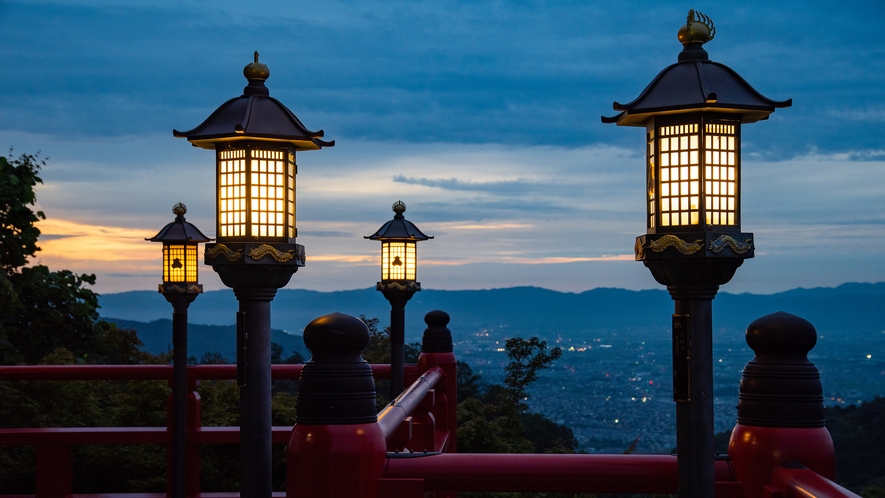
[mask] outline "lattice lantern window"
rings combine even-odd
[[[733,120],[696,116],[692,120],[683,116],[681,120],[659,118],[651,121],[647,130],[647,181],[648,187],[647,214],[649,232],[677,231],[702,225],[719,229],[739,229],[740,221],[739,206],[740,136],[740,123]]]
[[[198,244],[211,241],[197,227],[187,222],[184,216],[188,210],[183,203],[177,203],[173,208],[173,212],[176,216],[175,220],[168,224],[153,237],[145,239],[154,242],[161,242],[163,246],[163,283],[160,287],[161,292],[168,290],[181,292],[181,289],[194,288],[192,284],[198,284]]]
[[[218,194],[218,242],[229,241],[294,242],[297,232],[295,224],[295,178],[296,172],[295,151],[287,147],[271,148],[258,143],[233,142],[228,144],[220,144],[217,150]]]
[[[381,260],[382,268],[382,281],[387,280],[416,280],[416,243],[413,241],[384,241],[382,244],[382,256]]]

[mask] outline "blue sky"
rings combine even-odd
[[[712,60],[730,65],[766,97],[794,102],[765,121],[743,127],[743,230],[756,233],[757,257],[743,266],[725,292],[773,292],[795,287],[832,286],[848,281],[885,281],[881,244],[885,229],[885,52],[881,34],[885,11],[882,2],[655,2],[403,2],[106,1],[0,1],[0,55],[6,76],[0,99],[0,146],[49,156],[37,202],[47,215],[39,262],[98,275],[99,292],[154,288],[159,279],[159,248],[143,241],[172,219],[171,206],[180,200],[189,206],[188,219],[214,236],[213,155],[172,137],[171,129],[191,129],[246,85],[241,71],[256,49],[271,70],[268,88],[311,129],[323,128],[336,147],[299,155],[298,215],[299,241],[307,247],[308,262],[289,286],[325,290],[369,287],[379,278],[377,243],[362,240],[392,216],[390,205],[400,198],[409,206],[405,216],[435,238],[419,246],[419,279],[426,288],[459,289],[533,285],[574,292],[596,287],[657,288],[643,264],[632,261],[633,239],[644,232],[642,131],[600,124],[599,115],[612,115],[612,101],[630,102],[682,49],[675,37],[690,7],[706,13],[717,25],[717,37],[706,46]],[[206,288],[222,288],[216,276],[206,267],[200,277]]]

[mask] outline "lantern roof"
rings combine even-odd
[[[710,19],[702,13],[689,10],[687,23],[679,30],[678,37],[683,44],[683,51],[679,54],[678,62],[666,68],[656,76],[634,101],[624,104],[613,102],[613,108],[620,114],[602,117],[602,123],[615,123],[622,126],[644,126],[650,118],[660,115],[694,112],[713,112],[733,114],[744,123],[751,123],[765,119],[777,108],[791,107],[793,100],[778,101],[767,98],[758,92],[735,71],[726,65],[711,61],[702,46],[715,37],[715,27]]]
[[[427,236],[411,222],[405,219],[402,213],[407,209],[405,205],[402,201],[398,201],[392,205],[392,210],[396,213],[393,219],[387,222],[372,235],[363,237],[366,239],[386,241],[391,240],[408,240],[421,241],[435,238],[432,236]]]
[[[194,225],[186,221],[184,215],[187,211],[186,206],[182,203],[177,203],[173,208],[173,212],[176,216],[175,220],[167,225],[154,237],[144,239],[152,242],[175,243],[204,243],[213,240],[205,235]]]
[[[258,62],[258,51],[254,55],[255,60],[244,68],[244,74],[249,83],[244,89],[243,95],[229,100],[216,109],[202,124],[188,131],[173,130],[173,136],[180,138],[185,138],[197,147],[214,150],[216,142],[227,142],[239,140],[259,140],[277,142],[287,142],[294,146],[296,150],[313,150],[334,146],[334,141],[320,140],[324,135],[323,130],[309,131],[296,116],[286,106],[276,99],[269,96],[269,91],[264,82],[270,75],[269,69],[262,63]]]

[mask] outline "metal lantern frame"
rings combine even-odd
[[[391,208],[395,213],[394,218],[383,225],[372,235],[363,238],[382,242],[381,262],[382,278],[376,285],[376,290],[380,291],[391,304],[390,340],[391,348],[391,379],[390,396],[392,400],[404,390],[404,312],[406,304],[416,292],[421,290],[420,282],[417,282],[417,242],[432,239],[404,217],[406,205],[399,199]]]
[[[173,407],[172,424],[172,469],[171,490],[173,498],[185,498],[186,494],[187,467],[186,463],[187,441],[186,429],[187,421],[187,333],[188,322],[187,313],[188,307],[203,290],[202,285],[198,283],[198,245],[212,240],[184,218],[188,208],[182,203],[177,203],[173,208],[173,212],[176,216],[175,220],[167,225],[155,236],[146,240],[163,243],[163,281],[158,290],[173,307],[172,333],[173,355],[172,403]]]
[[[741,222],[740,209],[741,121],[726,114],[690,113],[655,117],[647,125],[646,142],[648,198],[647,207],[648,233],[663,233],[683,231],[695,227],[705,227],[710,230],[739,232]]]
[[[763,96],[727,65],[711,61],[703,45],[714,38],[716,29],[708,16],[691,9],[677,36],[683,46],[677,61],[660,72],[633,102],[612,104],[618,115],[602,118],[603,123],[645,128],[646,180],[646,234],[637,237],[634,247],[636,260],[643,262],[657,282],[666,286],[675,305],[672,317],[673,363],[673,399],[675,403],[679,498],[704,498],[715,495],[713,401],[712,302],[720,286],[728,282],[745,260],[754,257],[755,246],[753,233],[741,233],[741,125],[766,119],[778,108],[790,107],[792,100],[776,101]]]
[[[206,245],[205,261],[234,292],[239,304],[237,315],[237,377],[240,390],[240,435],[241,495],[259,498],[270,498],[272,493],[271,410],[271,381],[270,304],[279,288],[284,287],[299,268],[305,266],[305,249],[296,242],[296,152],[334,147],[334,141],[322,141],[323,131],[311,131],[282,103],[271,96],[264,82],[271,76],[268,67],[259,61],[255,51],[254,60],[242,70],[248,82],[242,94],[223,103],[198,126],[188,131],[173,130],[173,136],[187,139],[192,145],[215,152],[217,243]]]
[[[216,162],[217,202],[216,206],[217,234],[219,242],[239,242],[256,241],[284,243],[294,243],[297,235],[295,203],[296,183],[296,148],[289,143],[244,140],[216,143]]]
[[[381,280],[380,284],[390,282],[405,282],[417,284],[417,242],[434,238],[425,234],[411,222],[405,219],[404,214],[406,207],[402,201],[398,201],[392,205],[392,210],[396,213],[393,219],[387,222],[372,235],[363,237],[367,239],[381,241],[382,245],[381,260]]]
[[[145,240],[156,242],[161,242],[163,246],[163,282],[159,287],[159,292],[197,293],[202,292],[202,287],[199,283],[198,273],[199,253],[198,247],[200,243],[210,242],[212,239],[204,235],[196,226],[187,222],[184,216],[187,211],[185,204],[179,203],[174,206],[173,211],[176,215],[175,221],[168,224],[156,235]]]

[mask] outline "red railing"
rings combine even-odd
[[[171,446],[171,427],[155,427],[0,428],[0,446],[36,446],[36,498],[62,498],[72,495],[73,471],[72,449],[76,446],[93,445],[132,445],[153,444]],[[239,444],[239,427],[203,427],[201,421],[200,398],[195,390],[198,380],[236,380],[236,365],[196,365],[188,368],[188,386],[191,393],[188,405],[187,444],[188,477],[187,496],[231,496],[231,493],[200,493],[200,465],[199,446],[210,444]],[[173,367],[166,365],[29,365],[25,366],[0,366],[0,381],[95,381],[166,380],[171,382]],[[272,379],[299,379],[302,365],[272,365]],[[287,444],[293,426],[273,426],[271,441],[275,444]],[[372,365],[373,376],[377,379],[390,378],[390,366],[385,364]],[[411,380],[419,376],[415,365],[407,365],[405,371],[406,379]],[[167,496],[163,494],[142,493],[134,496]],[[282,497],[286,493],[274,493]],[[4,498],[14,496],[0,494]]]
[[[423,498],[427,492],[441,497],[460,491],[599,492],[626,493],[676,493],[676,457],[669,455],[607,455],[455,454],[454,356],[439,364],[425,358],[406,368],[405,377],[410,387],[379,413],[377,425],[386,442],[388,454],[378,456],[383,459],[383,469],[377,476],[377,488],[358,496],[385,498]],[[71,448],[80,445],[150,444],[171,445],[171,430],[167,427],[115,427],[111,428],[32,428],[0,429],[0,445],[31,445],[37,448],[36,498],[61,498],[71,496],[72,472]],[[811,470],[778,467],[758,493],[744,489],[729,458],[716,461],[716,498],[781,498],[814,496],[824,498],[857,496]],[[199,446],[206,444],[236,444],[239,440],[239,427],[203,427],[200,422],[199,395],[193,392],[198,380],[236,379],[236,367],[232,365],[202,365],[188,368],[191,395],[187,436],[188,452],[188,496],[230,498],[239,493],[201,493],[199,479],[200,469]],[[79,366],[18,366],[0,367],[0,381],[83,380],[169,380],[172,374],[172,367],[147,365],[125,366]],[[299,379],[302,365],[273,365],[273,379]],[[288,444],[292,426],[277,426],[272,429],[273,443]],[[390,365],[371,365],[375,378],[389,378]],[[128,498],[159,498],[163,493],[138,493],[124,495]],[[281,498],[287,493],[279,492],[273,496]],[[288,496],[295,498],[299,495],[290,491]]]

